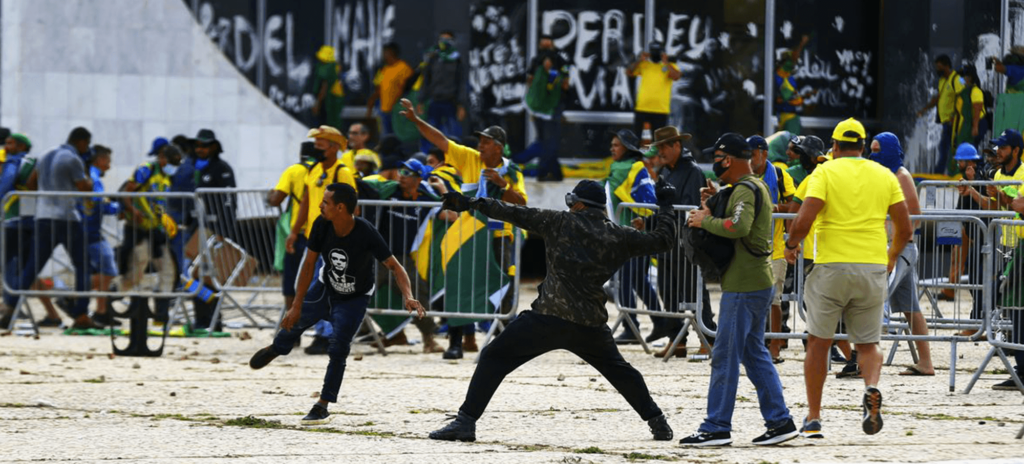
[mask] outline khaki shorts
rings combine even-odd
[[[780,306],[782,302],[782,295],[784,290],[784,286],[787,268],[787,263],[785,259],[772,260],[771,267],[773,273],[774,291],[772,299],[772,306]]]
[[[843,319],[850,343],[859,344],[876,343],[880,341],[884,300],[887,293],[887,276],[885,265],[872,264],[829,263],[827,264],[816,264],[807,278],[804,298],[807,309],[807,318],[808,332],[818,338],[832,339],[836,331],[837,323]]]

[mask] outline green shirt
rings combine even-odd
[[[754,194],[752,190],[736,183],[727,207],[727,217],[723,218],[706,217],[702,222],[702,228],[716,235],[734,239],[735,254],[722,279],[722,291],[727,292],[750,292],[763,290],[772,287],[773,281],[770,265],[772,232],[771,206],[770,195],[763,181],[753,175],[746,175],[738,181],[751,181],[762,191],[760,212],[755,219]],[[758,257],[748,252],[747,247],[756,252],[768,252],[766,256]]]

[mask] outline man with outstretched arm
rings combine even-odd
[[[595,181],[583,180],[566,197],[567,211],[543,210],[513,205],[490,198],[466,197],[458,193],[445,193],[443,207],[458,212],[473,210],[491,218],[507,222],[545,238],[547,275],[530,310],[522,312],[498,337],[483,349],[464,401],[455,420],[443,428],[430,433],[429,438],[439,440],[475,441],[475,426],[504,377],[531,359],[553,350],[564,349],[575,354],[598,370],[626,399],[643,420],[647,421],[655,440],[672,440],[673,433],[663,413],[651,397],[641,374],[621,357],[607,325],[606,296],[601,286],[628,260],[634,257],[665,252],[676,244],[675,221],[671,200],[675,195],[672,186],[661,182],[656,189],[660,210],[655,228],[649,234],[617,225],[608,219],[605,212],[606,196],[603,187]]]
[[[287,355],[305,330],[321,320],[330,321],[333,329],[328,346],[329,362],[319,400],[301,421],[302,425],[317,425],[329,422],[328,403],[336,402],[342,381],[352,339],[362,323],[375,283],[374,258],[389,269],[394,276],[404,300],[404,307],[410,312],[416,311],[421,318],[426,312],[419,302],[413,298],[408,275],[392,254],[378,231],[365,219],[352,216],[357,204],[357,191],[347,184],[335,183],[328,186],[320,204],[321,216],[315,220],[307,245],[307,255],[300,272],[295,300],[281,322],[282,329],[275,338],[273,344],[258,351],[250,360],[251,369],[263,368],[279,355]],[[322,252],[326,257],[317,279],[313,281],[315,263]]]

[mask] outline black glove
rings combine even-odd
[[[659,179],[655,186],[655,194],[657,199],[657,203],[660,209],[665,212],[669,212],[673,211],[673,206],[677,195],[675,187],[662,179]]]
[[[449,210],[460,213],[470,209],[470,199],[457,192],[449,192],[442,196],[443,200],[442,209]]]

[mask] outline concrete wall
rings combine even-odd
[[[183,133],[191,137],[202,127],[214,129],[225,150],[224,158],[234,167],[240,187],[271,188],[284,168],[297,160],[298,149],[307,129],[281,111],[242,76],[202,32],[181,0],[2,0],[2,35],[0,39],[0,124],[31,137],[36,157],[63,142],[73,126],[84,126],[94,133],[93,141],[114,148],[114,168],[107,176],[107,188],[116,188],[146,156],[153,137]]]

